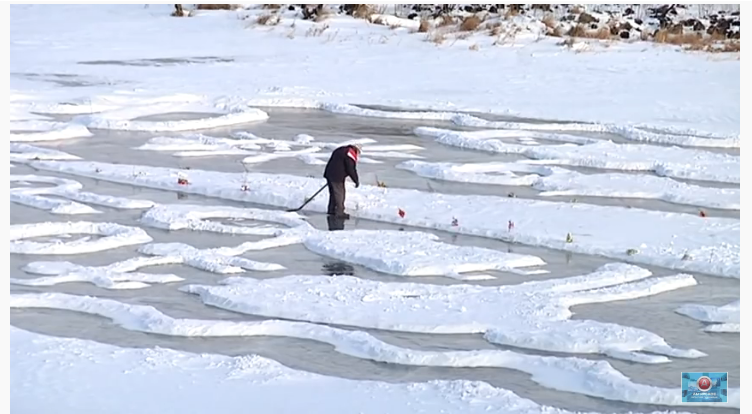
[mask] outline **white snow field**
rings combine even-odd
[[[10,308],[43,308],[60,309],[102,316],[127,329],[137,331],[163,335],[196,337],[263,336],[281,336],[313,340],[333,345],[338,352],[355,357],[393,364],[429,366],[473,367],[503,367],[522,371],[532,375],[534,381],[557,390],[578,393],[611,400],[662,405],[679,405],[681,399],[676,389],[667,389],[634,383],[606,362],[571,357],[565,358],[521,354],[511,351],[493,350],[438,352],[413,350],[388,344],[365,332],[347,330],[309,323],[279,320],[237,322],[190,319],[175,319],[150,306],[133,305],[106,299],[57,293],[37,294],[12,294],[10,298]],[[739,389],[731,389],[729,399],[729,405],[739,407]]]
[[[230,278],[223,281],[221,286],[190,285],[180,289],[199,295],[206,304],[243,313],[272,317],[398,331],[430,333],[482,333],[489,342],[540,350],[577,353],[602,353],[616,358],[648,363],[666,362],[664,355],[688,358],[705,356],[701,351],[673,348],[657,335],[638,329],[593,321],[571,320],[569,307],[579,304],[604,302],[642,297],[695,285],[695,278],[686,274],[643,280],[651,276],[651,272],[635,266],[623,264],[609,264],[590,274],[577,277],[497,287],[466,285],[441,286],[407,283],[386,283],[345,276],[290,276],[268,280],[257,280],[245,278]]]
[[[736,301],[720,307],[716,306],[689,304],[679,307],[676,312],[700,321],[713,323],[703,329],[708,332],[740,332],[740,301]]]
[[[246,5],[234,10],[192,10],[189,17],[173,17],[174,4],[10,6],[9,128],[11,412],[205,413],[237,409],[281,413],[479,413],[540,414],[705,411],[710,408],[682,404],[677,372],[686,369],[725,369],[733,379],[726,404],[708,404],[718,413],[740,410],[739,368],[741,204],[740,53],[683,52],[680,46],[652,42],[550,37],[540,11],[484,19],[479,30],[459,31],[459,23],[422,32],[419,20],[393,16],[391,5],[361,19],[333,12],[315,20],[303,20],[299,5]],[[343,144],[362,144],[360,188],[348,183],[346,209],[354,217],[339,231],[324,231],[325,191],[297,213],[282,210],[298,207],[325,183],[320,174],[332,150]],[[599,197],[578,202],[542,201],[539,197]],[[486,187],[438,183],[436,192],[426,179],[482,184]],[[516,199],[499,186],[531,187]]]
[[[664,177],[615,173],[593,174],[584,174],[563,168],[530,164],[521,162],[509,163],[500,162],[463,164],[451,163],[436,163],[414,160],[399,163],[396,167],[411,171],[423,177],[448,181],[513,186],[529,186],[540,191],[540,196],[586,196],[653,199],[679,204],[692,205],[700,207],[735,210],[740,210],[740,190],[733,188],[714,188],[689,184]]]
[[[293,370],[269,359],[254,354],[237,357],[207,354],[194,354],[161,348],[121,348],[81,339],[52,337],[33,333],[10,326],[11,374],[14,379],[11,383],[12,407],[13,411],[32,412],[44,411],[54,404],[56,413],[79,413],[92,407],[112,413],[155,412],[163,413],[214,412],[219,406],[274,407],[274,412],[291,412],[330,413],[335,412],[384,413],[474,413],[503,412],[511,414],[573,414],[577,412],[539,405],[504,389],[496,388],[485,382],[460,380],[402,384],[342,379]],[[97,379],[97,381],[73,382],[71,378]],[[129,398],[122,398],[122,391],[128,389]],[[730,392],[729,402],[736,393]],[[46,390],[40,396],[39,389]]]
[[[697,271],[713,275],[738,278],[740,273],[740,221],[735,219],[696,216],[692,215],[572,203],[563,203],[503,197],[452,195],[363,185],[356,191],[351,191],[345,205],[354,217],[492,238],[519,243],[540,246],[687,271]],[[34,168],[65,173],[121,183],[288,208],[296,208],[322,185],[319,179],[285,175],[258,173],[227,173],[77,161],[66,162],[38,161],[31,164]],[[327,199],[322,197],[314,200],[306,207],[307,211],[325,212]],[[178,184],[178,176],[186,176],[189,184]],[[400,209],[405,213],[404,218],[398,214]]]

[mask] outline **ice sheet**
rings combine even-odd
[[[635,266],[613,263],[602,267],[592,274],[568,278],[529,282],[518,285],[491,287],[468,285],[439,286],[409,283],[388,283],[366,280],[348,276],[290,276],[262,281],[243,278],[228,278],[219,286],[187,285],[180,290],[199,295],[206,304],[244,313],[297,320],[389,330],[440,334],[459,333],[484,333],[486,339],[492,342],[518,347],[559,352],[604,354],[617,358],[647,363],[659,363],[668,361],[663,355],[690,358],[705,356],[701,351],[672,348],[659,336],[644,330],[588,320],[571,320],[570,306],[643,297],[694,285],[696,281],[688,274],[649,279],[651,272]]]
[[[531,374],[533,380],[544,386],[563,391],[578,393],[610,400],[667,405],[679,405],[681,399],[675,390],[634,383],[606,362],[570,357],[566,358],[530,355],[504,350],[438,351],[422,351],[390,345],[362,331],[347,330],[316,324],[279,320],[253,321],[228,321],[185,319],[175,319],[150,306],[128,304],[108,299],[59,293],[42,293],[38,294],[11,294],[9,305],[13,308],[33,308],[38,307],[83,312],[104,317],[127,329],[154,334],[191,337],[266,336],[280,336],[313,340],[334,346],[337,352],[354,357],[392,364],[422,366],[511,368]],[[730,404],[735,405],[734,395],[738,393],[738,389],[731,389]]]
[[[703,322],[714,323],[707,326],[703,330],[710,332],[740,332],[740,302],[738,300],[723,306],[713,306],[707,305],[689,304],[679,307],[675,312]]]
[[[732,219],[573,203],[563,203],[505,197],[453,195],[362,185],[358,190],[349,190],[346,206],[352,216],[361,218],[499,239],[506,241],[602,256],[633,262],[722,276],[738,278],[740,273],[740,220]],[[315,178],[257,173],[226,173],[196,170],[189,171],[157,167],[73,161],[69,162],[41,161],[31,164],[36,168],[116,182],[294,209],[319,189],[324,182]],[[326,197],[318,197],[306,206],[307,211],[326,212]],[[187,174],[190,185],[178,185],[176,177],[180,174]],[[244,191],[242,185],[248,181],[254,184]],[[398,214],[400,209],[405,212],[404,217]]]
[[[395,167],[411,171],[423,177],[450,181],[513,186],[529,186],[541,192],[539,196],[585,196],[654,199],[679,204],[710,208],[739,210],[741,202],[740,197],[740,189],[707,187],[689,184],[664,177],[616,173],[596,174],[585,174],[561,168],[520,163],[506,163],[500,162],[455,164],[457,163],[436,163],[420,161],[405,161]]]

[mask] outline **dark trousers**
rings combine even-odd
[[[344,181],[342,182],[336,182],[328,180],[327,179],[327,183],[329,195],[329,200],[328,205],[327,214],[336,215],[340,215],[344,214],[345,210],[344,206],[346,193],[345,185]]]

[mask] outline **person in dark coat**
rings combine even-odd
[[[329,195],[329,200],[327,214],[342,219],[349,219],[349,214],[345,213],[345,208],[344,206],[346,194],[345,187],[345,181],[348,176],[354,182],[355,188],[359,188],[359,179],[357,169],[357,164],[361,149],[359,145],[347,145],[338,148],[333,151],[325,168],[324,174],[324,178],[326,178]]]

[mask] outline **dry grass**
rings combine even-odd
[[[541,21],[546,27],[552,30],[556,27],[558,23],[554,15],[550,13],[547,13],[543,18]]]
[[[376,11],[371,5],[365,4],[358,4],[353,12],[353,17],[357,18],[368,19],[372,15],[376,13]]]
[[[433,31],[427,33],[426,40],[438,45],[442,44],[446,39],[446,34],[440,31]]]
[[[453,25],[455,24],[454,18],[452,16],[446,15],[442,15],[441,17],[442,21],[438,23],[437,27],[443,27]]]
[[[263,4],[261,9],[277,10],[281,8],[281,4]]]
[[[668,30],[662,29],[657,31],[653,37],[653,42],[659,43],[677,45],[688,45],[695,48],[700,48],[707,45],[710,42],[715,42],[710,38],[705,38],[699,33],[691,33],[671,34]]]
[[[496,22],[490,26],[489,35],[492,36],[497,36],[501,34],[502,30],[502,25],[500,22]]]
[[[504,14],[504,18],[508,20],[509,19],[518,15],[519,13],[519,11],[515,8],[511,7],[507,7],[507,8]]]
[[[323,9],[318,12],[313,20],[318,23],[319,23],[329,18],[331,14],[328,10]]]
[[[575,37],[594,39],[608,39],[612,37],[609,27],[602,27],[596,30],[588,29],[585,25],[577,24],[571,28],[567,34],[568,36]]]
[[[426,20],[421,20],[418,30],[418,32],[423,33],[425,33],[429,31],[430,27],[430,23]]]
[[[585,9],[583,6],[577,5],[571,9],[571,13],[576,14],[584,13]]]
[[[262,14],[264,15],[260,15],[256,20],[256,23],[260,25],[271,26],[279,24],[280,20],[279,16],[278,15],[268,14]]]
[[[197,10],[232,10],[243,7],[237,4],[197,4],[196,7]]]
[[[472,45],[468,48],[471,50],[476,51],[480,50],[480,47],[477,43]]]
[[[324,25],[320,26],[313,26],[308,29],[306,33],[306,37],[316,37],[320,36],[327,30],[329,26],[327,25]]]
[[[460,25],[459,30],[464,32],[473,31],[477,30],[480,25],[481,25],[482,21],[477,15],[472,15],[464,18]]]
[[[574,44],[575,42],[574,37],[570,37],[556,44],[559,46],[565,46],[571,48]]]

